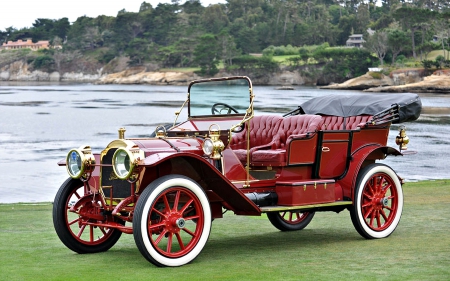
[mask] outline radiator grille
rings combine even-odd
[[[108,150],[108,152],[103,156],[101,160],[102,164],[101,173],[101,184],[103,192],[106,198],[110,198],[112,193],[114,198],[125,198],[131,196],[131,187],[130,189],[131,184],[127,181],[118,179],[115,175],[112,165],[112,159],[115,152],[117,148],[113,148]]]

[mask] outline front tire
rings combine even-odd
[[[368,239],[375,239],[388,237],[396,229],[401,217],[403,206],[403,194],[401,184],[395,172],[389,167],[383,164],[371,164],[360,171],[357,179],[355,188],[354,201],[350,211],[351,218],[354,226],[360,235]]]
[[[185,176],[177,175],[168,175],[160,178],[151,183],[142,193],[136,205],[133,221],[133,231],[135,242],[142,255],[149,261],[157,266],[180,266],[189,263],[198,256],[208,240],[211,228],[211,211],[209,202],[203,189],[195,182]]]
[[[73,251],[81,254],[88,253],[95,253],[109,250],[120,238],[122,232],[116,229],[104,227],[98,227],[91,225],[85,223],[95,223],[99,221],[86,217],[70,211],[71,206],[76,203],[79,199],[86,195],[82,180],[68,178],[61,186],[54,199],[53,212],[53,221],[55,230],[58,236],[65,246]],[[91,202],[86,202],[78,208],[84,213],[95,213],[99,207]],[[98,206],[101,203],[95,202]],[[124,221],[119,222],[123,224]]]
[[[315,212],[297,212],[285,211],[283,212],[271,212],[267,213],[267,217],[272,224],[274,226],[278,229],[282,231],[292,231],[301,230],[305,228],[311,221],[314,216]]]

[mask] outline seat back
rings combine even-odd
[[[323,121],[323,125],[321,126],[321,130],[353,130],[357,129],[360,124],[368,121],[373,117],[370,115],[364,115],[344,117],[338,116],[334,116],[324,115],[323,117],[322,115]]]
[[[305,114],[301,115],[297,115],[285,118],[282,122],[282,129],[279,134],[279,143],[278,141],[275,143],[276,149],[284,149],[291,139],[296,138],[303,138],[315,133],[321,128],[323,121],[321,115],[314,115]]]
[[[281,122],[283,121],[283,117],[275,115],[264,115],[260,116],[254,116],[250,121],[250,148],[270,143],[280,130]],[[233,149],[247,149],[247,131],[248,129],[246,125],[243,131],[232,136],[230,147]]]

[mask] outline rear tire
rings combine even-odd
[[[315,212],[295,212],[287,211],[285,212],[271,212],[267,213],[267,217],[272,224],[274,226],[278,229],[282,231],[292,231],[301,230],[305,228],[311,221],[314,216]]]
[[[369,239],[375,239],[388,237],[396,228],[399,223],[401,217],[403,206],[403,194],[401,184],[395,172],[389,167],[383,164],[371,164],[360,171],[358,175],[355,188],[354,201],[350,211],[352,221],[355,228],[362,237]]]

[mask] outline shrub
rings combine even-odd
[[[443,64],[444,66],[445,59],[442,55],[438,55],[435,60],[434,65],[438,68],[442,68]]]
[[[426,69],[430,69],[434,64],[434,62],[430,60],[422,60],[421,62],[422,66]]]
[[[47,55],[44,55],[36,57],[33,63],[33,64],[36,69],[47,68],[51,67],[54,63],[54,60],[51,56]]]
[[[382,73],[380,72],[368,72],[368,73],[371,77],[375,79],[380,79],[378,80],[382,79]]]

